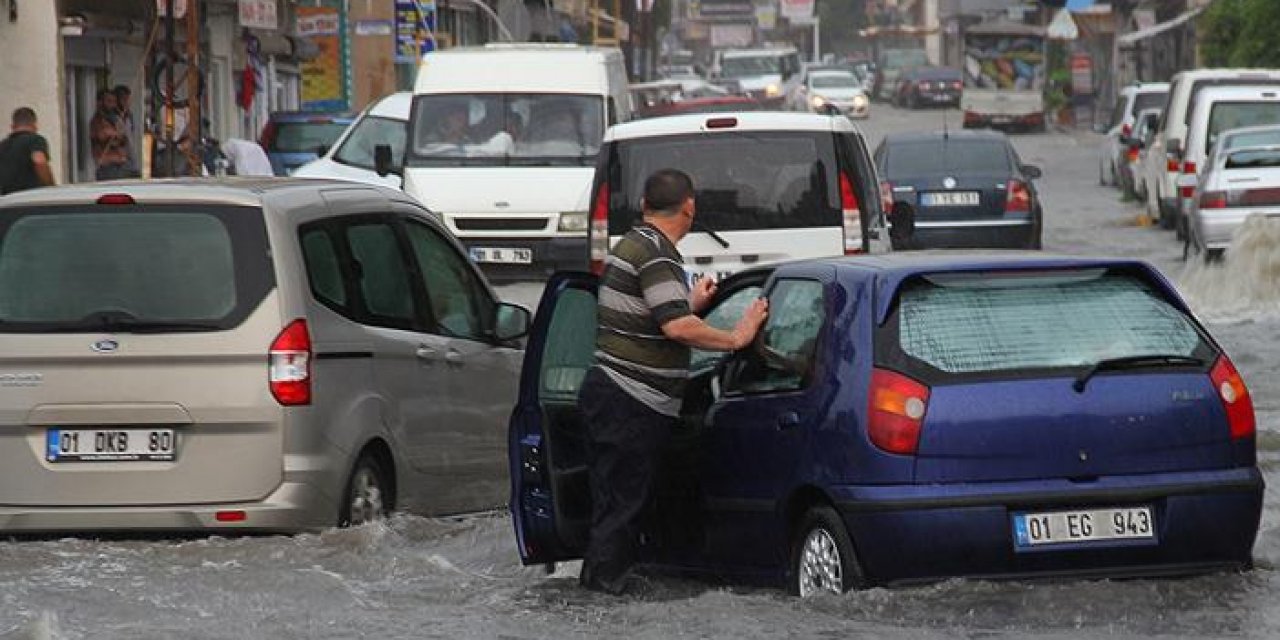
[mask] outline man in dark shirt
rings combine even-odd
[[[587,588],[617,594],[623,591],[634,559],[639,519],[652,493],[659,454],[678,416],[692,348],[729,352],[749,346],[767,315],[767,303],[760,298],[752,303],[732,331],[717,330],[695,315],[709,304],[716,287],[710,278],[699,279],[691,292],[676,243],[690,231],[695,211],[692,179],[680,171],[666,169],[649,176],[644,186],[643,223],[625,234],[609,254],[599,287],[596,365],[588,371],[579,393],[579,405],[587,425],[589,448],[589,481],[592,497],[592,523],[580,581]]]
[[[38,132],[36,112],[28,107],[20,107],[12,113],[11,134],[0,143],[0,196],[42,186],[50,186],[55,184],[49,161],[48,143]]]

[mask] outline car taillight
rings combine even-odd
[[[931,88],[931,84],[928,82],[920,82],[918,87],[922,90],[928,90]]]
[[[927,409],[930,392],[928,387],[910,378],[892,371],[875,368],[872,372],[869,394],[868,432],[871,440],[876,446],[887,452],[908,455],[913,455],[917,452],[923,420]]]
[[[1008,183],[1007,196],[1004,210],[1007,213],[1029,213],[1031,210],[1031,196],[1030,191],[1026,183],[1017,179],[1011,179]]]
[[[1136,163],[1139,159],[1139,148],[1135,146],[1130,146],[1127,150],[1127,158],[1130,163]]]
[[[1132,132],[1132,128],[1131,124],[1127,124],[1122,125],[1121,132],[1122,137],[1127,137],[1131,136]]]
[[[1254,437],[1256,428],[1255,415],[1251,398],[1242,378],[1228,357],[1224,354],[1218,358],[1210,373],[1211,380],[1226,412],[1231,439],[1244,439]]]
[[[1199,207],[1201,210],[1210,209],[1218,209],[1229,207],[1227,193],[1222,191],[1210,191],[1202,194],[1199,199]]]
[[[1196,163],[1188,161],[1181,164],[1181,173],[1185,175],[1195,176],[1197,167]],[[1179,186],[1179,194],[1181,198],[1193,198],[1196,190],[1194,186]]]
[[[1181,168],[1181,159],[1175,154],[1170,153],[1166,155],[1166,171],[1172,173],[1178,173]]]
[[[311,343],[306,321],[298,318],[282,330],[272,343],[269,350],[269,385],[272,396],[282,405],[287,406],[308,405],[311,400],[311,381],[310,377]]]
[[[960,82],[953,82],[952,84],[953,88],[958,90],[963,88],[962,87],[962,83]]]
[[[610,197],[610,190],[607,180],[599,186],[592,206],[589,233],[590,269],[592,273],[599,275],[603,274],[604,266],[608,254],[609,244],[608,212]]]
[[[1181,166],[1181,173],[1186,174],[1191,174],[1193,175],[1197,173],[1197,163],[1189,161],[1184,161]]]
[[[882,180],[879,184],[881,203],[883,212],[887,215],[892,212],[894,202],[893,197],[893,188],[892,183],[886,180]]]
[[[844,242],[844,251],[845,255],[860,253],[862,248],[861,214],[858,201],[851,181],[847,175],[841,172],[839,178],[842,215],[842,222]]]

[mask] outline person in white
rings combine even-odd
[[[239,176],[274,176],[268,156],[258,143],[250,140],[230,138],[220,143],[221,149],[223,153],[231,163],[235,174]]]

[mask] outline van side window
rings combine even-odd
[[[351,224],[346,229],[346,235],[364,308],[369,316],[368,324],[410,329],[415,327],[416,322],[409,268],[394,228],[391,223],[384,221]]]
[[[610,127],[618,123],[619,119],[618,111],[618,107],[614,97],[609,96],[607,100],[607,114],[606,127]]]
[[[824,285],[816,281],[796,279],[784,279],[778,281],[768,296],[770,313],[756,344],[737,365],[729,370],[725,384],[725,390],[744,393],[766,393],[801,389],[806,385],[816,359],[818,338],[825,319]]]
[[[323,227],[304,227],[300,232],[300,239],[309,282],[313,296],[322,303],[345,315],[350,315],[348,294],[342,277],[341,261],[329,231]]]
[[[486,336],[486,319],[493,314],[493,302],[478,280],[472,268],[452,245],[434,231],[419,223],[407,221],[406,226],[409,242],[423,278],[429,305],[438,331],[446,336],[483,340]]]

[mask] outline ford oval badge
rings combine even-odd
[[[957,186],[957,181],[952,177],[946,177],[943,181],[943,186],[948,189],[953,189]]]
[[[116,340],[106,338],[94,342],[91,346],[94,352],[103,353],[111,353],[117,351],[119,344]]]

